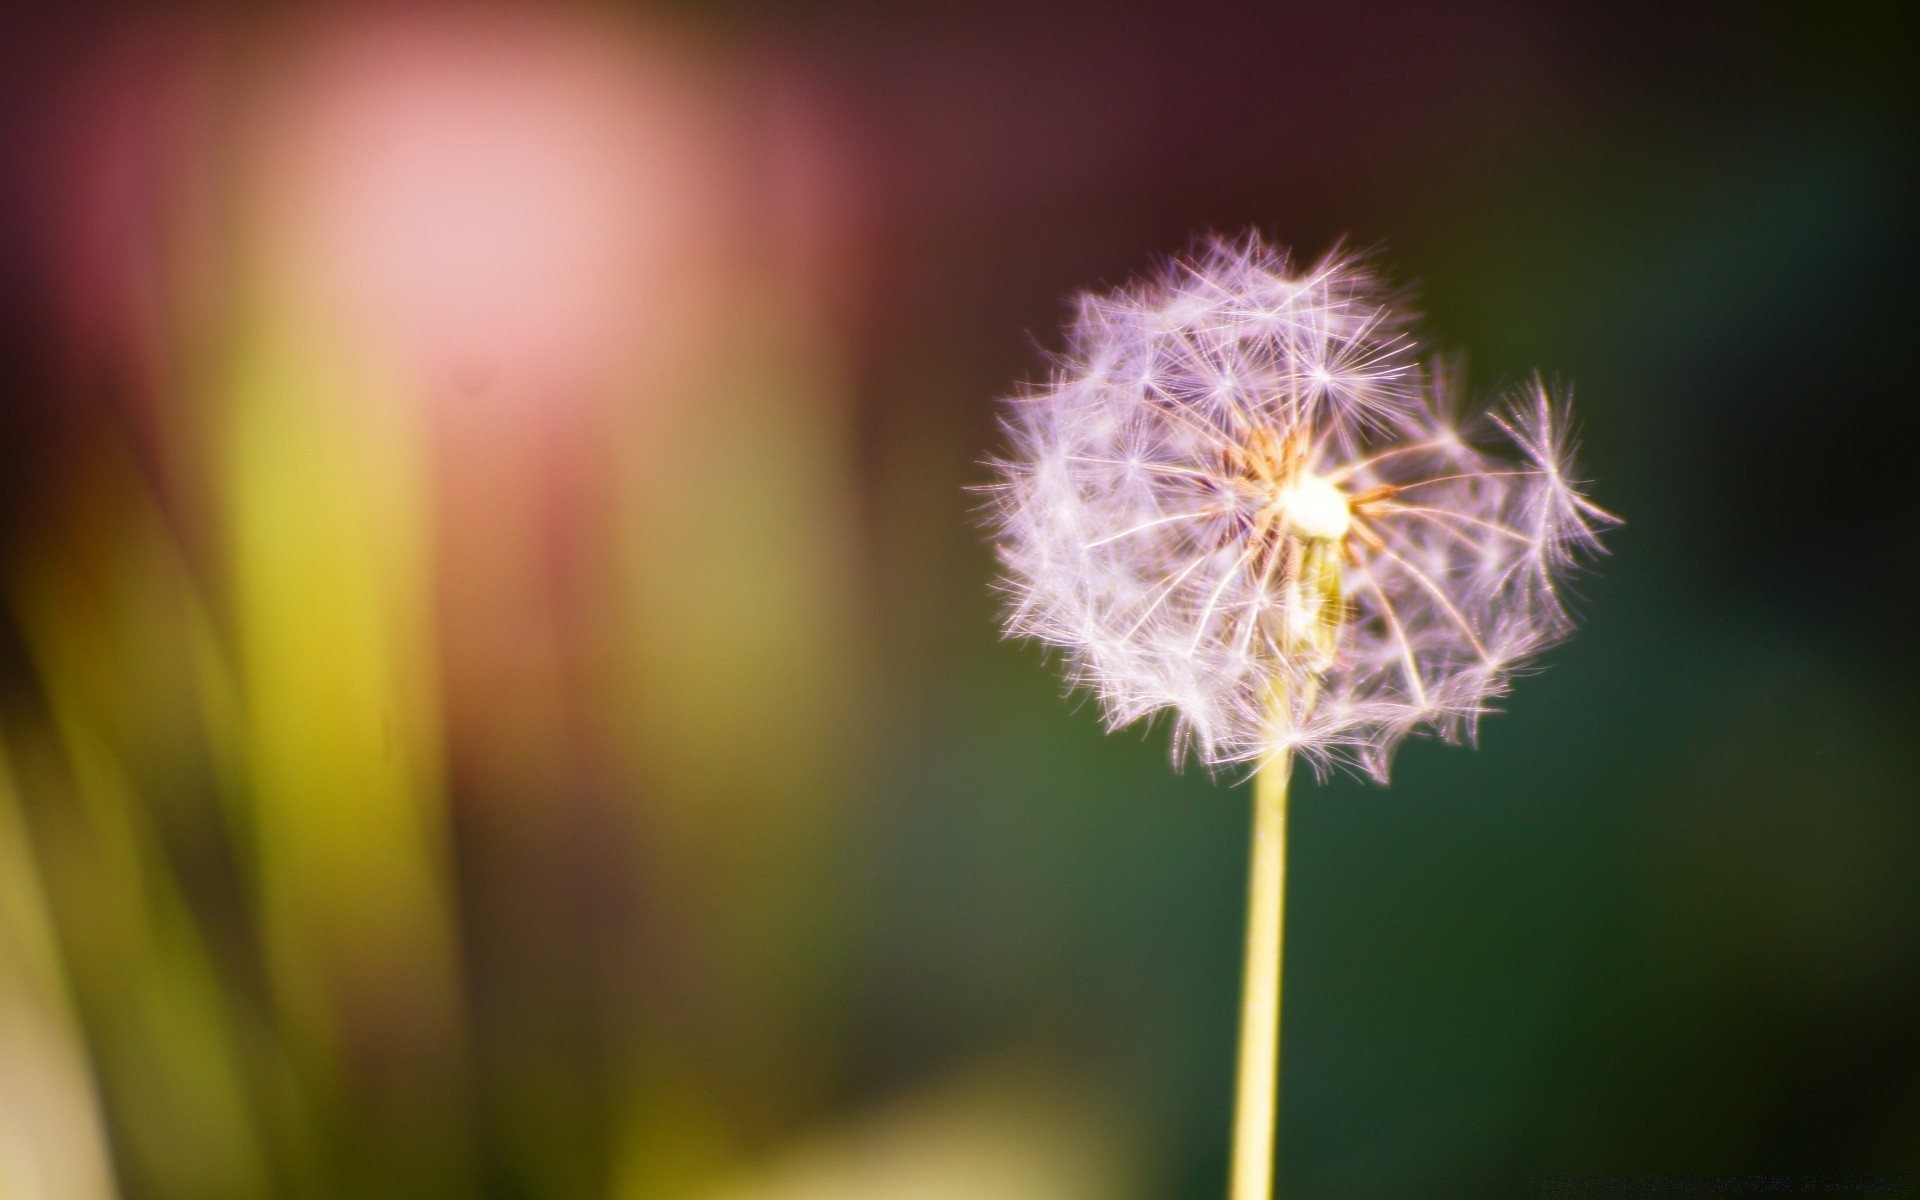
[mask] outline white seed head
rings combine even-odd
[[[1349,762],[1384,780],[1395,746],[1422,725],[1463,740],[1524,661],[1571,630],[1561,583],[1615,519],[1587,501],[1573,482],[1565,409],[1535,380],[1491,421],[1517,453],[1504,460],[1479,447],[1454,421],[1445,379],[1425,367],[1407,321],[1360,263],[1338,255],[1297,273],[1282,253],[1251,236],[1206,242],[1196,254],[1115,292],[1082,296],[1049,384],[1015,399],[1005,424],[1011,445],[991,493],[1008,598],[1006,630],[1062,648],[1071,683],[1095,690],[1112,728],[1167,710],[1174,715],[1176,757],[1191,747],[1210,768],[1297,752],[1317,767]]]

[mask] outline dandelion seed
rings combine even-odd
[[[1016,399],[1005,426],[1012,446],[991,493],[1007,596],[1006,631],[1060,648],[1071,682],[1096,693],[1110,729],[1170,711],[1176,761],[1191,752],[1211,770],[1246,764],[1255,774],[1254,828],[1232,1179],[1234,1200],[1270,1196],[1276,1100],[1287,788],[1296,755],[1317,770],[1353,765],[1385,783],[1396,746],[1420,728],[1466,741],[1520,666],[1571,631],[1564,577],[1600,550],[1599,533],[1617,521],[1577,487],[1566,405],[1536,378],[1490,417],[1488,432],[1508,444],[1504,457],[1457,423],[1451,379],[1424,362],[1408,321],[1361,262],[1336,253],[1303,274],[1254,234],[1210,242],[1146,279],[1110,293],[1082,296],[1050,382]]]

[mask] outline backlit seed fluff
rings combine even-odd
[[[1048,384],[1014,398],[1005,424],[1010,447],[989,494],[1008,598],[1006,631],[1061,648],[1071,683],[1094,691],[1111,728],[1169,710],[1176,758],[1191,748],[1208,767],[1257,763],[1290,751],[1319,769],[1345,762],[1384,781],[1397,743],[1421,726],[1462,741],[1528,659],[1572,629],[1561,586],[1567,573],[1600,549],[1597,533],[1616,519],[1586,500],[1573,475],[1566,407],[1537,379],[1509,398],[1481,429],[1456,423],[1447,376],[1428,367],[1408,322],[1360,261],[1337,254],[1302,272],[1256,235],[1204,243],[1193,255],[1117,291],[1082,296]],[[1479,433],[1506,444],[1498,456]]]

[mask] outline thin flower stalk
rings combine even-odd
[[[1277,1111],[1283,956],[1287,812],[1291,759],[1284,756],[1262,766],[1255,776],[1244,969],[1230,1182],[1232,1200],[1264,1200],[1271,1195]]]

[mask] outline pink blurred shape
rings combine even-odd
[[[692,57],[662,36],[586,18],[468,12],[431,17],[342,16],[312,33],[265,126],[272,250],[321,303],[321,312],[428,372],[444,390],[470,394],[502,381],[551,386],[601,382],[615,365],[645,370],[692,331],[714,285],[713,245],[724,237],[729,148]]]

